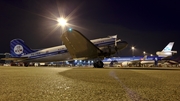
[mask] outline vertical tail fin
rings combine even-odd
[[[144,55],[144,57],[140,59],[142,60],[146,60],[147,59],[147,55]]]
[[[170,42],[162,51],[164,52],[169,51],[171,51],[174,44],[174,42]]]
[[[10,43],[10,52],[12,57],[19,57],[26,54],[34,52],[34,50],[32,50],[25,44],[23,40],[19,39],[13,39]]]

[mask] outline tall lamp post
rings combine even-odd
[[[57,21],[59,26],[61,26],[61,34],[63,34],[65,26],[67,25],[67,20],[64,18],[58,18]],[[63,45],[63,42],[62,43]]]
[[[64,31],[64,27],[65,28],[67,24],[67,20],[64,18],[62,17],[57,19],[58,25],[59,26],[61,26],[61,35],[62,35]],[[63,63],[62,61],[63,65],[65,64],[64,60]],[[62,40],[62,44],[63,46],[63,42]]]
[[[133,46],[131,47],[132,51],[132,56],[134,56],[134,51],[135,47]]]

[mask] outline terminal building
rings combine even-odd
[[[1,66],[6,62],[3,60],[1,60],[1,58],[5,58],[5,54],[4,53],[0,53],[0,66]]]
[[[10,64],[10,61],[1,60],[1,58],[6,58],[10,57],[10,53],[0,53],[0,66],[4,65],[5,64]]]

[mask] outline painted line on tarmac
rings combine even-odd
[[[117,74],[113,71],[112,71],[108,74],[118,81],[125,91],[128,96],[128,98],[129,98],[133,101],[143,101],[141,100],[146,101],[146,99],[142,98],[137,94],[139,93],[137,93],[131,89],[129,88],[124,84],[122,82],[116,75]]]
[[[61,69],[62,70],[58,72],[62,72],[73,69],[71,68],[66,68],[62,67]]]

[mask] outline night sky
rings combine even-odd
[[[179,39],[180,27],[180,0],[115,0],[1,0],[0,3],[0,53],[9,52],[10,48],[9,44],[12,39],[19,38],[24,40],[27,45],[33,49],[38,49],[61,45],[61,41],[60,37],[61,33],[61,28],[55,29],[57,23],[54,19],[63,15],[66,16],[70,15],[71,19],[69,22],[67,22],[77,26],[69,26],[72,28],[79,30],[83,34],[89,39],[99,38],[117,34],[120,39],[128,42],[129,43],[128,47],[120,52],[119,56],[132,56],[131,46],[135,46],[136,50],[134,52],[135,55],[143,55],[143,51],[154,54],[157,50],[161,51],[171,40],[175,42],[173,50],[180,52],[180,43]]]

